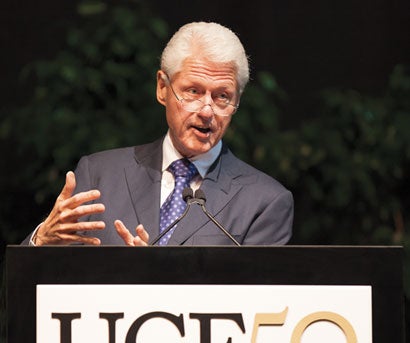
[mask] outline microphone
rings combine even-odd
[[[193,191],[191,187],[185,187],[183,191],[182,196],[183,200],[188,203],[190,201],[193,199],[194,195]]]
[[[182,214],[173,222],[167,227],[154,239],[150,245],[152,246],[154,245],[165,235],[180,221],[185,217],[189,210],[192,203],[196,202],[195,201],[192,188],[188,187],[187,187],[183,189],[182,196],[183,200],[187,203],[187,206]]]
[[[215,218],[215,217],[210,214],[207,210],[205,206],[206,198],[205,193],[200,189],[196,189],[194,198],[196,201],[196,203],[200,205],[203,211],[208,218],[237,246],[242,246],[216,219]]]

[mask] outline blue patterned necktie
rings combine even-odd
[[[188,159],[180,159],[172,163],[167,169],[174,175],[175,183],[174,190],[168,197],[160,209],[160,233],[164,230],[183,213],[187,205],[181,196],[184,188],[188,187],[193,177],[199,173],[196,168]],[[160,239],[159,245],[166,245],[176,227],[175,225],[167,234]]]

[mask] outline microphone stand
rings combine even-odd
[[[241,246],[241,244],[220,224],[207,210],[205,206],[206,198],[204,192],[200,189],[196,190],[194,197],[192,189],[193,188],[187,187],[183,190],[183,199],[187,204],[187,206],[182,214],[155,238],[150,245],[152,246],[159,242],[161,238],[167,234],[175,225],[185,217],[189,210],[192,204],[198,204],[201,208],[204,213],[224,234],[237,246]]]
[[[206,198],[204,193],[201,189],[197,189],[195,193],[195,203],[197,203],[202,209],[202,210],[209,219],[237,246],[241,246],[241,244],[223,227],[207,210],[205,206]]]
[[[193,202],[193,192],[191,188],[186,187],[183,191],[182,195],[183,199],[187,204],[187,206],[182,214],[173,222],[160,233],[153,241],[150,245],[152,246],[154,245],[174,227],[180,221],[185,217],[189,210],[191,205]]]

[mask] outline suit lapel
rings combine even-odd
[[[243,187],[238,183],[234,182],[235,178],[242,174],[236,167],[236,159],[229,150],[224,147],[220,156],[208,172],[202,183],[201,188],[204,192],[206,196],[206,208],[212,215],[216,216],[230,201],[239,191]],[[197,205],[193,205],[186,218],[179,223],[169,242],[170,245],[179,245],[184,243],[187,239],[193,235],[206,224],[209,220]]]
[[[135,157],[136,165],[125,168],[126,181],[133,207],[139,223],[143,224],[149,235],[151,241],[159,234],[159,216],[162,169],[162,146],[163,138],[150,144],[135,147]],[[238,168],[237,158],[224,146],[220,156],[208,172],[202,183],[201,188],[204,192],[207,198],[206,206],[208,211],[215,216],[227,206],[232,198],[239,192],[242,187],[239,183],[235,182],[235,178],[241,175],[240,167]],[[177,228],[171,237],[168,245],[181,245],[189,238],[205,225],[209,220],[197,205],[193,205],[187,216],[179,223]],[[132,230],[135,228],[128,228]]]
[[[160,189],[161,185],[162,146],[162,139],[146,145],[135,147],[135,154],[136,166],[129,167],[125,169],[126,179],[130,197],[139,223],[143,224],[152,239],[158,234],[159,220]],[[135,228],[127,228],[132,230]]]

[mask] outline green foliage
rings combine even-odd
[[[410,108],[408,100],[409,92],[408,84],[410,77],[400,65],[394,72],[385,96],[378,98],[370,97],[351,91],[327,91],[323,93],[324,103],[315,121],[303,125],[300,130],[283,133],[280,148],[276,150],[275,163],[280,166],[280,178],[289,184],[297,196],[297,211],[295,239],[300,242],[322,244],[382,244],[399,243],[404,237],[404,208],[409,204],[405,189],[408,184],[407,177],[409,170],[409,148]]]
[[[26,68],[25,75],[35,77],[37,81],[33,96],[27,106],[7,115],[0,125],[0,136],[3,146],[15,146],[15,151],[3,151],[9,160],[10,172],[1,187],[10,194],[16,194],[14,201],[18,204],[20,199],[29,196],[33,205],[33,197],[38,206],[49,205],[61,187],[66,171],[73,169],[80,156],[95,151],[145,142],[158,136],[165,131],[165,122],[162,108],[158,104],[155,97],[156,77],[161,52],[168,35],[167,25],[156,17],[140,2],[130,2],[123,6],[108,6],[101,2],[85,2],[79,5],[80,27],[68,30],[66,48],[52,60],[37,62]],[[8,241],[16,241],[11,226],[1,222],[3,228],[8,231]],[[26,228],[27,232],[33,229],[31,225]],[[2,210],[13,212],[11,207]],[[17,167],[18,173],[12,172]]]
[[[278,86],[273,76],[267,72],[259,72],[256,77],[246,88],[241,100],[238,112],[233,116],[232,121],[224,139],[236,155],[253,165],[257,165],[259,169],[263,170],[268,173],[274,172],[274,167],[268,152],[272,144],[273,145],[280,135],[278,119],[280,113],[280,109],[276,104],[286,99],[286,95]]]

